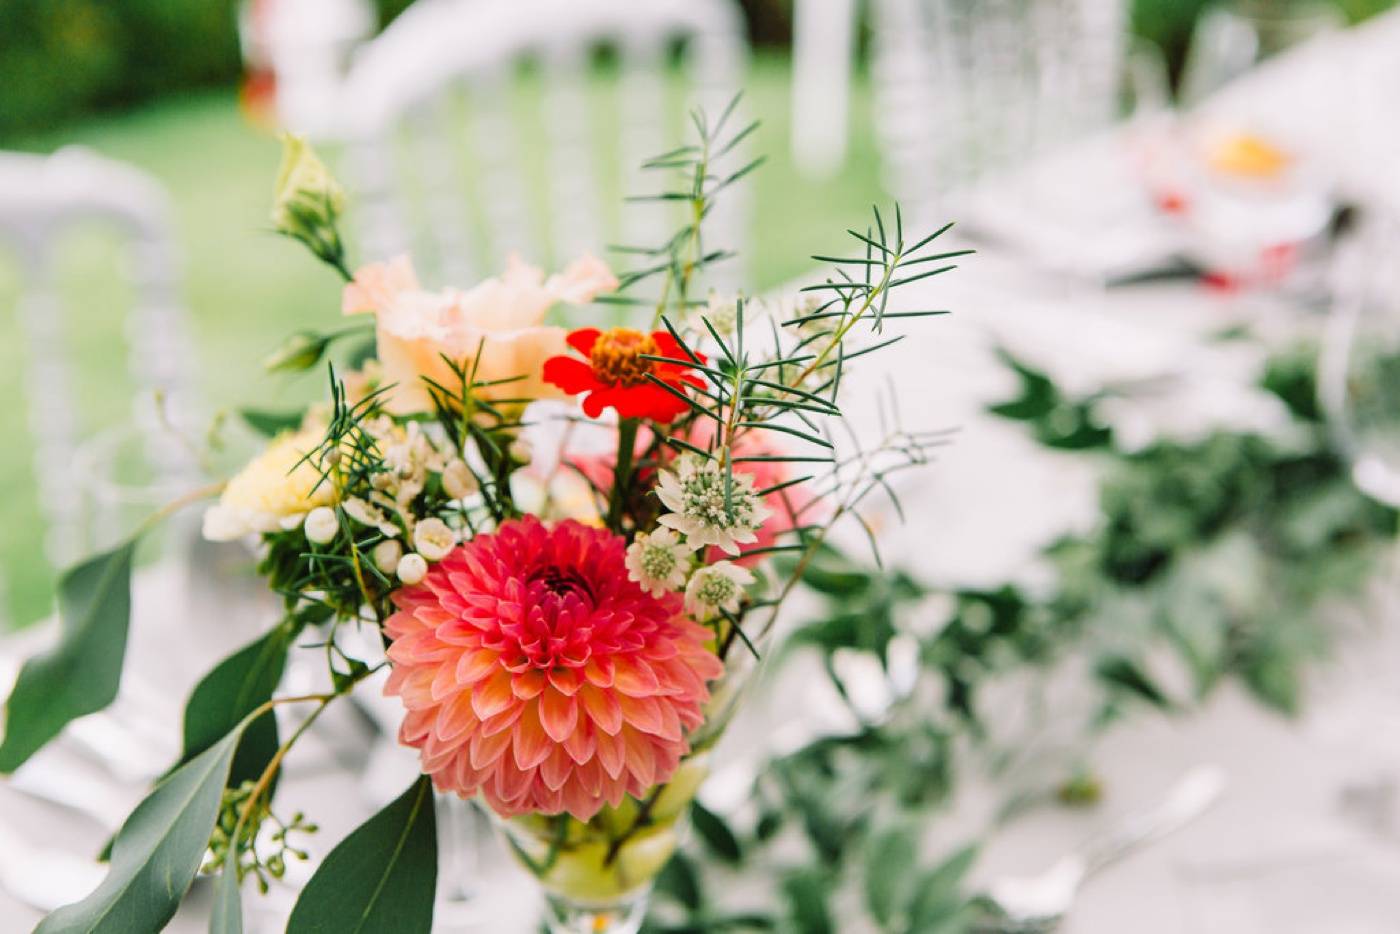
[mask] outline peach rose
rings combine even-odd
[[[545,278],[542,272],[511,255],[503,276],[488,279],[469,290],[447,289],[435,292],[422,289],[407,257],[364,266],[344,289],[341,308],[345,314],[371,312],[376,315],[377,352],[384,384],[394,384],[385,397],[385,406],[396,415],[432,411],[432,399],[425,379],[452,389],[459,384],[444,356],[470,370],[474,363],[478,383],[521,377],[511,382],[478,390],[483,400],[559,398],[560,391],[540,378],[544,359],[567,352],[564,328],[541,325],[547,310],[559,301],[580,305],[617,286],[617,280],[603,262],[587,255],[575,261],[562,273]]]

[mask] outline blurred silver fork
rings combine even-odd
[[[1188,824],[1206,811],[1220,796],[1226,785],[1225,773],[1217,766],[1197,766],[1185,774],[1172,789],[1163,803],[1154,809],[1129,817],[1117,827],[1059,860],[1041,874],[1029,877],[1005,877],[992,883],[987,893],[999,916],[992,928],[1006,934],[1040,934],[1054,930],[1068,913],[1081,886],[1093,874],[1144,845],[1157,840]]]

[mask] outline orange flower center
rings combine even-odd
[[[651,336],[635,330],[618,327],[601,333],[593,345],[590,356],[590,364],[596,376],[601,380],[626,386],[634,386],[647,382],[646,375],[654,370],[654,361],[642,359],[642,355],[657,355],[659,348]]]

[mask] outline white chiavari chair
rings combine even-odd
[[[18,258],[20,289],[15,311],[24,348],[24,400],[34,447],[33,464],[41,510],[46,522],[45,552],[53,565],[69,564],[89,547],[81,491],[86,488],[77,456],[83,429],[75,393],[74,362],[66,335],[78,310],[64,307],[58,273],[61,246],[68,233],[82,227],[103,226],[120,238],[124,251],[125,286],[101,293],[116,304],[121,293],[131,295],[124,319],[126,365],[133,394],[131,417],[142,436],[145,456],[156,476],[185,477],[190,469],[190,455],[165,428],[166,420],[183,421],[193,413],[195,360],[184,308],[171,205],[163,187],[137,168],[73,147],[47,156],[0,152],[0,247]],[[83,314],[106,314],[105,308],[81,310]],[[157,412],[155,399],[161,398],[165,413]]]
[[[1121,0],[873,0],[872,73],[877,133],[883,156],[887,187],[906,204],[929,209],[941,198],[966,188],[985,174],[1108,126],[1117,114],[1127,44],[1127,4]]]
[[[358,52],[344,89],[345,180],[355,189],[362,245],[369,260],[411,251],[423,279],[434,285],[466,282],[499,269],[512,250],[541,265],[558,265],[584,249],[600,253],[611,242],[654,244],[668,232],[664,205],[632,203],[619,213],[613,206],[616,196],[654,191],[659,181],[636,174],[641,161],[678,144],[683,129],[674,104],[700,105],[715,114],[741,86],[748,53],[740,13],[731,0],[514,0],[510,4],[473,0],[423,0]],[[745,214],[741,185],[718,203],[711,237],[722,246],[741,248]],[[604,48],[615,63],[615,79],[595,83],[590,80]],[[680,68],[670,63],[679,48]]]

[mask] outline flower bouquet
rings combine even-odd
[[[706,244],[703,227],[715,197],[756,167],[718,168],[753,126],[727,132],[733,105],[714,123],[695,113],[696,140],[645,165],[681,179],[657,198],[683,205],[685,223],[660,246],[619,250],[638,267],[619,276],[590,256],[549,277],[520,261],[468,291],[425,289],[407,257],[350,271],[339,229],[343,192],[304,143],[288,141],[273,223],[343,275],[342,311],[358,324],[330,332],[299,332],[268,361],[274,371],[318,368],[344,342],[351,363],[330,369],[329,400],[286,419],[255,419],[272,436],[262,453],[219,489],[203,523],[208,538],[257,542],[261,574],[285,603],[281,622],[201,679],[184,708],[184,753],[114,836],[107,879],[86,899],[50,914],[39,931],[156,931],[170,919],[197,871],[215,876],[212,931],[241,931],[240,884],[282,875],[288,858],[306,857],[306,820],[277,811],[274,796],[285,756],[329,705],[360,690],[379,690],[403,703],[399,741],[418,750],[422,777],[325,856],[292,911],[289,931],[429,931],[437,869],[433,790],[481,799],[496,817],[509,849],[543,886],[555,931],[636,931],[651,883],[676,847],[678,827],[706,774],[708,758],[771,634],[779,611],[833,525],[850,517],[871,533],[858,508],[895,470],[921,463],[935,436],[888,426],[878,444],[839,455],[832,426],[843,378],[856,360],[899,339],[882,333],[892,321],[940,312],[886,310],[892,289],[951,268],[928,237],[906,239],[898,211],[854,236],[857,256],[828,258],[837,271],[793,301],[764,303],[700,293],[700,276],[729,254]],[[26,664],[8,704],[0,769],[13,770],[76,717],[110,704],[118,689],[135,540],[70,570],[59,586],[63,637],[56,649]],[[289,697],[276,691],[290,652],[324,660],[325,690]],[[551,323],[559,305],[598,305],[574,331]],[[274,707],[305,712],[280,730]]]

